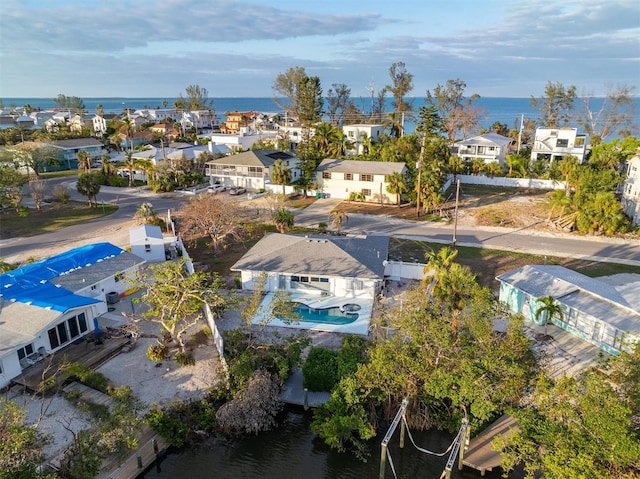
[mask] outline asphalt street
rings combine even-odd
[[[128,245],[128,230],[134,225],[133,216],[139,205],[146,201],[151,202],[158,214],[165,216],[168,209],[176,210],[191,197],[178,193],[156,194],[144,189],[103,187],[98,196],[98,202],[118,204],[119,210],[111,215],[50,233],[24,238],[16,238],[0,241],[0,257],[9,262],[23,260],[35,251],[39,253],[36,257],[44,257],[43,252],[57,253],[72,247],[99,241],[109,241],[121,247]],[[456,233],[456,245],[478,247],[527,253],[611,262],[640,266],[640,241],[597,237],[584,237],[555,233],[543,233],[529,229],[485,228],[458,227]],[[388,216],[349,214],[348,221],[342,225],[342,232],[354,234],[373,234],[405,237],[441,243],[453,243],[454,225],[448,224],[411,221]],[[320,222],[330,223],[329,213],[340,201],[333,199],[322,199],[304,209],[294,211],[296,224],[317,227]],[[68,186],[73,199],[84,200],[75,190],[75,177],[49,180],[51,190],[57,183]]]

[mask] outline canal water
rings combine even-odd
[[[312,433],[310,427],[311,413],[297,408],[287,408],[280,426],[277,430],[231,441],[217,440],[207,447],[187,448],[170,452],[165,458],[144,474],[143,479],[198,479],[202,478],[233,479],[378,479],[380,470],[380,446],[381,436],[372,444],[370,457],[367,462],[360,461],[351,454],[338,452],[330,448]],[[407,436],[404,449],[399,449],[399,427],[389,445],[397,479],[438,479],[444,469],[449,454],[440,458],[420,453],[412,445]],[[418,446],[438,452],[446,450],[455,434],[431,431],[426,433],[411,433]],[[479,472],[470,470],[457,472],[457,461],[451,479],[468,479],[481,477]],[[394,474],[388,464],[384,479],[394,479]],[[486,474],[487,478],[497,479],[501,475],[496,471]]]

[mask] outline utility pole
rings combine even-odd
[[[518,135],[517,150],[518,155],[520,153],[522,138],[522,134],[524,118],[524,116],[522,113],[521,118],[520,127]]]
[[[452,246],[454,249],[456,248],[457,234],[458,207],[459,203],[459,199],[460,181],[458,177],[456,185],[456,196],[454,214],[454,228],[452,242]]]
[[[422,139],[420,152],[419,159],[417,163],[418,169],[417,193],[416,210],[416,216],[419,216],[420,212],[421,183],[422,168],[423,164],[426,144],[426,129],[424,130]]]

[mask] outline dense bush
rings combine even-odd
[[[71,363],[63,369],[64,378],[63,382],[70,381],[77,381],[85,385],[107,394],[110,382],[107,377],[80,363]]]
[[[353,335],[349,335],[344,337],[342,341],[342,347],[338,352],[337,360],[338,364],[338,379],[341,379],[346,376],[355,373],[359,364],[362,364],[366,362],[366,351],[370,344],[368,340],[362,337]]]
[[[162,361],[167,358],[168,352],[168,348],[164,345],[157,344],[149,346],[146,354],[148,358],[152,361],[158,362]]]
[[[169,443],[177,447],[184,445],[189,432],[189,428],[178,415],[169,414],[158,407],[154,407],[146,414],[145,418],[148,424]]]
[[[322,347],[312,347],[308,356],[302,367],[305,387],[312,391],[331,391],[335,386],[339,380],[338,371],[338,354],[336,351]]]

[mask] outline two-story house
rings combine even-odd
[[[509,151],[509,147],[513,143],[513,139],[494,133],[488,133],[486,134],[469,138],[454,144],[453,152],[467,162],[471,162],[475,159],[481,159],[486,163],[492,163],[497,162],[503,166],[505,165],[506,155]]]
[[[286,152],[273,150],[257,149],[206,162],[206,174],[209,178],[211,184],[221,184],[228,188],[235,187],[243,187],[249,190],[257,191],[265,189],[275,189],[279,192],[281,187],[276,185],[272,180],[272,174],[273,166],[277,160],[282,160],[291,172],[291,181],[293,182],[300,177],[300,171],[297,166],[298,160],[294,155]]]
[[[241,112],[237,111],[226,113],[226,119],[220,126],[220,132],[224,134],[236,134],[240,133],[242,128],[248,128],[260,115],[258,112],[250,111]]]
[[[51,171],[59,169],[74,169],[78,168],[78,163],[77,154],[81,151],[86,152],[90,158],[100,158],[105,152],[104,144],[94,138],[78,138],[53,141],[47,144],[58,151],[58,159],[59,165],[56,167],[47,166],[45,171]]]
[[[359,196],[363,195],[365,201],[380,202],[387,204],[397,204],[397,198],[395,194],[389,193],[387,189],[389,176],[395,173],[406,174],[406,163],[331,159],[324,159],[318,167],[316,174],[317,189],[333,198],[344,199],[350,199],[353,193]]]
[[[82,132],[83,129],[92,130],[93,128],[93,121],[94,115],[86,114],[75,114],[69,121],[69,129],[74,132]]]
[[[96,115],[92,117],[92,124],[94,133],[96,136],[100,136],[106,134],[108,127],[109,122],[118,117],[118,115],[114,113],[105,113],[101,115]]]
[[[589,144],[589,137],[585,134],[578,134],[577,128],[562,127],[564,128],[540,128],[536,129],[535,137],[530,160],[535,161],[539,159],[548,160],[549,162],[558,161],[568,156],[573,156],[577,158],[581,164],[584,162],[588,152]]]
[[[383,125],[375,124],[352,124],[350,125],[344,125],[342,129],[348,143],[345,151],[347,155],[358,155],[366,153],[369,144],[378,141],[384,130]]]
[[[622,205],[625,213],[630,219],[633,225],[637,225],[640,224],[640,152],[627,161],[627,170],[626,168],[627,177],[623,183],[622,188]]]

